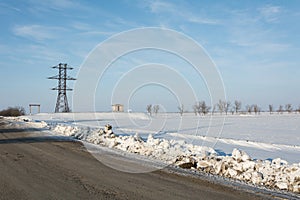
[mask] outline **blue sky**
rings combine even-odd
[[[0,4],[0,14],[1,32],[0,43],[1,89],[0,110],[10,106],[23,106],[28,110],[28,103],[41,103],[43,112],[53,112],[57,93],[48,89],[56,85],[56,81],[45,79],[57,73],[49,67],[61,62],[68,63],[75,69],[69,74],[76,77],[77,72],[87,56],[97,45],[115,34],[135,28],[150,27],[161,27],[175,30],[187,35],[199,43],[209,55],[218,68],[223,79],[228,101],[241,100],[244,106],[248,104],[257,104],[266,109],[269,103],[276,107],[280,104],[290,103],[295,107],[300,106],[300,54],[300,1],[294,1],[139,1],[130,0],[108,1],[30,0],[26,1],[2,0]],[[170,92],[164,92],[156,86],[147,86],[144,91],[133,93],[136,100],[133,109],[142,111],[147,103],[162,104],[169,104],[167,110],[176,110],[177,106],[170,98]],[[96,110],[109,110],[111,102],[101,90],[102,84],[96,92]],[[112,69],[110,73],[114,74],[106,77],[108,85],[114,82],[123,73],[128,69]],[[205,84],[199,83],[198,99],[206,99]],[[191,80],[192,84],[198,84],[194,76],[186,72],[186,78]],[[148,51],[140,58],[147,58]],[[68,95],[71,105],[72,93]],[[188,104],[187,109],[191,110]]]

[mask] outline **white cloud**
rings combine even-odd
[[[57,10],[74,9],[81,9],[83,6],[77,2],[76,1],[66,0],[31,0],[30,2],[31,6],[35,9],[42,10]]]
[[[50,0],[46,1],[44,0],[41,2],[47,2],[54,7],[60,9],[72,8],[76,8],[80,5],[74,1],[66,0]]]
[[[225,11],[230,15],[222,21],[226,24],[224,31],[226,38],[223,45],[215,44],[211,50],[211,52],[215,61],[225,75],[225,81],[230,82],[231,74],[237,74],[240,76],[242,73],[247,74],[251,72],[253,77],[259,77],[264,73],[269,73],[269,71],[274,69],[280,73],[280,67],[291,68],[293,63],[291,60],[295,51],[295,44],[288,39],[287,38],[288,30],[282,30],[281,25],[280,16],[282,15],[283,9],[278,7],[260,7],[261,11],[257,8],[251,8],[236,10],[229,10]],[[236,78],[236,80],[243,82],[243,79]],[[267,22],[265,17],[269,17]],[[269,81],[271,79],[265,79]]]
[[[7,9],[19,12],[21,12],[21,9],[15,6],[7,4],[1,2],[0,5],[0,14],[2,12],[6,12]]]
[[[193,16],[187,16],[187,20],[194,23],[203,24],[213,24],[211,25],[215,24],[219,24],[219,21],[211,19],[204,18]]]
[[[201,13],[193,13],[188,7],[184,6],[177,5],[169,2],[166,2],[158,0],[156,1],[152,1],[148,2],[149,4],[147,5],[152,13],[159,14],[168,14],[175,19],[178,18],[182,18],[187,21],[192,23],[203,24],[219,24],[219,21],[215,20],[216,19],[211,19],[201,16]]]
[[[49,14],[54,14],[57,16],[61,16],[64,18],[76,18],[82,15],[78,14],[79,13],[91,13],[91,7],[86,6],[83,0],[83,2],[67,0],[30,0],[26,2],[26,11],[28,11],[32,14],[39,18],[39,17],[43,17],[48,15]]]
[[[92,31],[86,31],[81,33],[81,35],[94,36],[110,36],[116,33],[117,32],[107,31],[96,31],[90,30]]]
[[[280,7],[267,5],[262,7],[258,8],[260,14],[259,15],[251,9],[243,10],[232,10],[227,12],[231,14],[231,16],[227,22],[227,26],[229,37],[229,42],[239,48],[240,47],[248,53],[260,55],[273,56],[273,54],[286,52],[291,49],[291,45],[287,42],[283,42],[281,39],[285,37],[284,32],[277,29],[269,25],[261,22],[263,21],[272,22],[277,22],[277,19],[279,19],[282,9]]]
[[[167,2],[159,1],[152,1],[150,2],[149,3],[149,7],[151,11],[151,12],[155,13],[168,12],[174,12],[175,10],[175,8],[173,4]]]
[[[72,23],[71,22],[70,26],[75,29],[81,31],[88,31],[92,29],[92,26],[90,24],[84,23],[77,21]]]
[[[48,39],[53,39],[57,37],[58,35],[58,31],[62,31],[65,29],[58,27],[53,27],[38,25],[35,24],[33,25],[15,26],[13,29],[13,33],[18,36],[20,36],[26,38],[35,40],[40,41]]]
[[[279,16],[282,11],[282,8],[278,6],[267,5],[258,9],[263,19],[267,22],[271,23],[276,22],[278,21],[280,16]]]
[[[60,51],[56,49],[52,49],[46,46],[40,45],[28,45],[27,48],[31,53],[31,57],[40,60],[56,61],[59,60],[65,60],[69,57],[64,53],[62,51],[62,50]]]
[[[7,64],[8,62],[15,63],[21,63],[26,64],[24,65],[31,64],[35,65],[38,63],[55,63],[61,60],[66,60],[70,57],[69,56],[64,50],[54,48],[49,46],[50,45],[36,44],[28,44],[30,45],[24,44],[18,44],[14,45],[0,45],[0,53],[4,56],[2,60],[4,59]]]
[[[110,31],[102,31],[87,23],[77,22],[79,21],[71,23],[71,28],[75,29],[77,32],[78,30],[81,35],[90,35],[88,36],[97,35],[106,35],[106,36],[114,34],[116,32]]]

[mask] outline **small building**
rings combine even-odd
[[[124,105],[120,104],[113,104],[112,107],[112,111],[115,112],[124,112]]]

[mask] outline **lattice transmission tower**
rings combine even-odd
[[[58,86],[51,89],[53,90],[57,90],[58,92],[57,100],[56,102],[55,113],[62,112],[70,112],[70,109],[68,105],[67,95],[67,91],[71,91],[74,90],[67,87],[67,80],[76,80],[76,79],[67,75],[67,70],[72,70],[73,68],[68,66],[66,63],[59,63],[58,65],[51,67],[54,69],[58,69],[58,75],[50,77],[47,78],[50,79],[57,79],[58,81]]]

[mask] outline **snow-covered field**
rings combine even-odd
[[[259,115],[232,115],[196,116],[191,113],[185,113],[182,118],[178,113],[157,114],[151,117],[143,113],[57,113],[55,114],[40,114],[27,117],[33,120],[43,121],[46,123],[36,123],[41,127],[47,124],[56,134],[71,136],[98,145],[103,145],[115,149],[142,155],[178,165],[185,168],[192,168],[207,172],[256,184],[300,193],[300,114],[271,114],[263,113]],[[114,134],[100,130],[107,124],[112,124]]]

